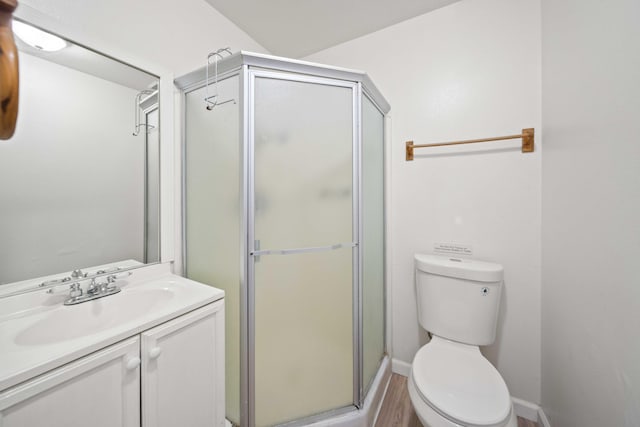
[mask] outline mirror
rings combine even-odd
[[[14,19],[14,32],[19,52],[20,82],[19,116],[15,134],[10,140],[0,142],[0,284],[12,283],[32,278],[67,273],[75,269],[84,269],[108,264],[125,267],[158,262],[160,258],[160,178],[158,77],[64,39],[33,39],[29,32],[17,34],[22,23]]]

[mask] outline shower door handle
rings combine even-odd
[[[255,257],[265,255],[287,255],[304,253],[321,252],[340,249],[350,247],[352,248],[358,246],[358,242],[348,242],[344,243],[340,243],[332,245],[313,247],[300,248],[284,249],[262,250],[255,250],[250,252],[250,255]]]

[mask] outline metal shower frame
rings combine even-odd
[[[254,263],[251,259],[257,248],[253,248],[254,236],[253,176],[254,160],[252,155],[253,145],[253,117],[251,108],[254,97],[254,82],[256,77],[262,77],[344,87],[352,89],[353,114],[352,233],[353,317],[353,404],[284,424],[288,427],[300,426],[318,420],[352,411],[362,407],[369,384],[363,384],[362,274],[363,256],[360,243],[363,232],[360,215],[362,204],[362,170],[361,166],[362,142],[362,108],[363,96],[367,97],[384,117],[390,111],[390,106],[366,74],[362,72],[283,58],[240,51],[219,61],[217,65],[216,82],[239,75],[240,129],[240,176],[242,197],[240,281],[240,417],[243,427],[255,427],[255,328],[255,290]],[[182,122],[186,123],[185,101],[188,93],[206,86],[208,72],[204,67],[175,80],[176,86],[182,90]],[[186,272],[186,177],[186,144],[185,125],[182,129],[182,263]],[[383,332],[384,351],[387,351],[386,325],[387,321],[385,307]],[[335,245],[330,248],[311,248],[321,250],[332,250],[345,245]],[[386,308],[386,279],[383,292]],[[387,253],[383,243],[383,257]]]

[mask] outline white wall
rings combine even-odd
[[[544,144],[542,217],[543,223],[542,406],[554,426],[563,427],[640,426],[640,291],[638,268],[640,256],[640,77],[640,2],[633,0],[602,2],[574,0],[542,0],[542,63]]]
[[[536,0],[466,0],[316,54],[304,59],[366,70],[392,105],[392,129],[389,150],[391,157],[391,231],[388,237],[392,252],[388,262],[391,269],[392,351],[397,367],[410,362],[427,337],[418,327],[414,289],[413,253],[432,252],[435,242],[452,242],[472,245],[475,258],[499,262],[505,266],[505,290],[497,341],[484,352],[501,372],[514,396],[536,403],[540,400],[540,147],[532,154],[521,154],[516,141],[455,148],[421,150],[413,163],[404,161],[404,141],[411,140],[420,143],[513,134],[526,127],[537,128],[536,143],[540,141],[540,2]]]

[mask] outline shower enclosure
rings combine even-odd
[[[245,426],[300,425],[360,408],[385,356],[384,287],[384,117],[390,108],[365,73],[281,58],[240,52],[175,80],[182,93],[184,121],[183,150],[183,258],[186,277],[226,290],[226,394],[227,418],[234,424]]]

